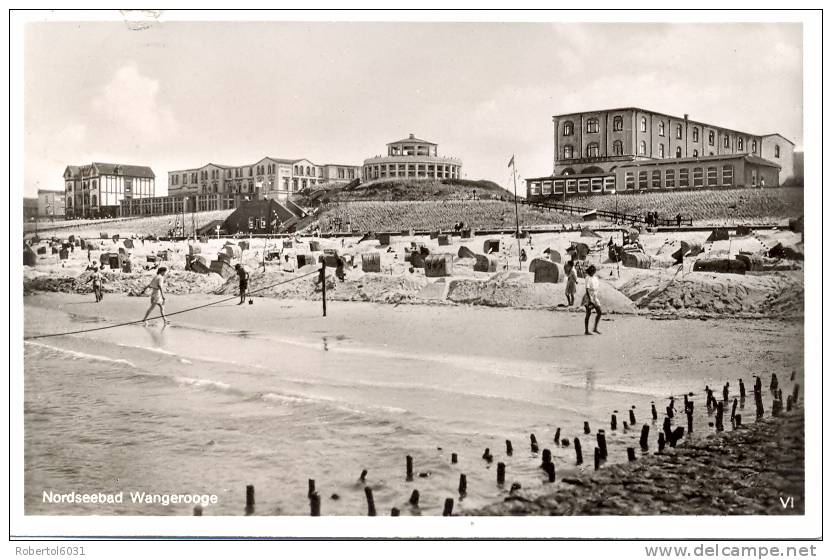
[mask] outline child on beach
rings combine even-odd
[[[96,300],[96,302],[100,302],[103,298],[102,287],[102,283],[103,279],[98,267],[93,267],[91,276],[87,283],[92,282],[92,286],[93,290]]]
[[[160,310],[161,316],[165,325],[170,323],[166,318],[164,312],[164,306],[166,299],[164,293],[164,279],[167,269],[166,267],[160,267],[157,271],[157,273],[148,285],[144,287],[140,294],[141,296],[149,287],[151,290],[151,302],[143,320],[145,326],[148,326],[148,318],[154,307],[158,306]]]
[[[564,268],[566,273],[566,285],[565,292],[567,300],[567,306],[572,308],[575,304],[575,294],[577,290],[577,272],[574,265],[574,261],[570,260],[566,264]]]
[[[589,326],[590,316],[594,308],[596,315],[593,332],[597,334],[601,334],[598,328],[602,313],[600,302],[598,295],[599,287],[599,282],[595,275],[596,269],[595,265],[591,265],[585,270],[586,278],[586,292],[581,303],[586,307],[585,324],[585,335],[590,335]]]

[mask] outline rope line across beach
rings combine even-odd
[[[24,340],[30,340],[85,333],[117,328],[141,323],[145,323],[143,319],[120,323],[118,324],[66,332],[37,335],[24,336]],[[167,316],[178,315],[237,299],[237,295],[177,311],[171,313],[167,313]],[[320,274],[320,269],[273,284],[248,291],[248,295],[273,288],[280,285],[285,284],[316,274]]]

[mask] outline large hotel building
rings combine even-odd
[[[597,194],[646,190],[774,186],[782,185],[794,176],[794,144],[780,134],[753,134],[691,120],[686,115],[679,117],[637,108],[620,108],[554,116],[554,167],[552,175],[527,179],[527,197],[534,198],[554,196],[565,197],[571,194]]]
[[[63,174],[65,190],[65,214],[67,218],[93,218],[118,216],[122,202],[154,197],[155,191],[155,175],[150,167],[133,165],[94,162],[87,165],[68,165]]]
[[[124,201],[120,215],[127,216],[232,209],[237,208],[241,201],[269,198],[283,201],[293,194],[309,187],[327,184],[349,183],[359,177],[360,166],[329,164],[318,165],[307,159],[290,159],[265,157],[253,164],[237,166],[209,163],[197,168],[181,169],[168,172],[168,196],[144,200]]]

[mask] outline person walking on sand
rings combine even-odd
[[[585,324],[585,335],[590,335],[589,326],[590,317],[593,309],[596,311],[596,315],[593,332],[597,334],[601,334],[598,329],[598,325],[603,314],[598,295],[599,287],[599,282],[595,274],[596,268],[593,264],[586,268],[586,291],[582,303],[586,307]]]
[[[96,302],[100,302],[103,298],[102,287],[102,276],[100,272],[98,267],[92,267],[92,274],[88,282],[92,282],[92,287],[96,300]]]
[[[151,303],[144,317],[144,326],[148,326],[148,318],[155,307],[158,305],[164,324],[169,324],[164,312],[164,305],[166,301],[164,290],[164,279],[167,269],[166,267],[159,267],[154,277],[148,285],[144,287],[140,294],[141,296],[149,287],[151,290]]]
[[[574,261],[570,260],[566,264],[564,268],[566,273],[566,286],[565,291],[568,307],[573,307],[575,304],[575,294],[577,290],[577,273]]]
[[[242,265],[238,263],[235,267],[239,280],[240,301],[237,305],[242,305],[244,304],[247,291],[249,275],[248,273]],[[287,259],[288,261],[288,254]]]

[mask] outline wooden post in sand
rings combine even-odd
[[[605,461],[607,458],[607,450],[605,434],[604,430],[599,430],[596,437],[599,450],[601,455],[601,459]]]
[[[636,420],[633,407],[629,411],[629,416],[630,424],[631,426],[635,426]]]
[[[320,497],[318,493],[314,492],[309,496],[310,504],[310,516],[320,516]]]
[[[366,469],[363,469],[361,473],[359,478],[360,482],[364,483],[366,479],[368,472]]]
[[[540,467],[541,468],[545,469],[547,464],[552,463],[551,452],[548,448],[544,448],[542,454],[542,461]]]
[[[561,429],[562,428],[558,427],[555,433],[553,440],[556,445],[560,445],[560,439]]]
[[[497,484],[501,486],[505,483],[505,464],[500,461],[497,465]]]
[[[594,470],[598,470],[600,466],[601,458],[601,453],[599,447],[595,447],[594,452]]]
[[[580,465],[583,463],[581,443],[577,436],[574,440],[574,445],[576,457],[576,465]]]
[[[612,431],[615,431],[617,428],[617,419],[616,414],[612,414],[611,416],[610,425]]]
[[[253,485],[246,485],[246,499],[245,514],[250,515],[254,513],[255,499],[255,493]]]
[[[391,510],[391,514],[389,515],[396,517],[396,516],[400,516],[400,511],[398,508],[394,507]]]
[[[308,497],[310,497],[314,494],[316,493],[316,487],[315,480],[313,479],[308,479]]]
[[[660,432],[658,436],[658,452],[662,452],[665,446],[665,436],[663,432]]]
[[[451,464],[457,464],[458,462],[458,457],[457,453],[452,453],[451,456]]]
[[[420,494],[418,490],[414,489],[409,499],[409,503],[414,507],[418,507],[419,505]]]
[[[538,443],[534,434],[532,434],[534,433],[530,434],[530,442],[531,452],[534,453],[538,453],[539,450]]]
[[[627,450],[628,461],[631,462],[635,461],[636,459],[635,453],[635,449],[631,447],[628,447]]]
[[[376,516],[376,512],[373,495],[372,489],[369,487],[365,487],[365,494],[367,502],[368,513],[366,514],[369,516]]]
[[[651,402],[651,410],[652,418],[654,421],[658,419],[657,411],[654,403]]]
[[[687,419],[688,433],[692,433],[693,423],[693,410],[689,408],[685,411],[686,413]]]
[[[406,457],[406,481],[413,481],[413,460],[412,456],[408,455]]]
[[[640,446],[642,450],[648,450],[648,440],[650,428],[648,424],[644,424],[641,431],[640,442]]]
[[[326,317],[326,263],[322,258],[321,262],[320,277],[322,288],[322,305],[323,317]]]
[[[590,426],[588,421],[585,421],[584,424],[584,433],[585,435],[589,435],[591,433]]]
[[[459,480],[458,491],[460,496],[465,496],[467,493],[467,478],[465,474],[460,474]]]
[[[453,510],[454,500],[451,498],[447,498],[444,503],[443,516],[452,516],[453,512]]]
[[[554,463],[550,462],[546,464],[544,469],[548,476],[548,481],[551,483],[555,482],[555,467]]]
[[[745,385],[744,384],[741,378],[739,381],[739,385],[740,397],[741,399],[745,399],[746,395]]]
[[[741,414],[737,414],[734,419],[735,427],[735,429],[741,427],[742,425],[742,416]]]
[[[513,453],[513,449],[511,441],[507,439],[505,442],[506,444],[506,455],[511,457]]]

